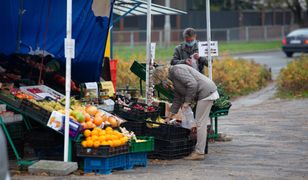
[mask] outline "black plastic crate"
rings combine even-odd
[[[179,139],[188,138],[190,134],[190,130],[179,126],[167,124],[158,123],[154,122],[147,121],[146,123],[147,123],[145,131],[145,134],[149,136],[153,136],[154,138],[161,139],[170,140]],[[151,128],[150,128],[153,124],[155,126]]]
[[[44,148],[50,148],[65,144],[64,143],[64,140],[63,135],[62,135],[47,127],[43,127],[41,126],[31,130],[31,132],[28,132],[25,136],[25,142],[28,143],[33,148],[39,149]]]
[[[34,147],[35,156],[39,159],[48,160],[63,160],[63,156],[64,148],[63,144],[59,144],[49,147]]]
[[[100,157],[105,158],[115,156],[115,155],[126,154],[129,152],[129,145],[125,145],[117,147],[103,146],[101,146],[97,148],[85,148],[79,143],[77,143],[76,146],[77,153],[77,157]]]
[[[11,139],[16,140],[23,140],[24,138],[24,132],[25,134],[24,127],[24,123],[23,121],[19,121],[17,122],[5,123],[6,129],[7,129],[9,134],[11,138]]]
[[[120,125],[121,127],[125,127],[127,130],[132,131],[136,134],[134,135],[140,136],[144,135],[145,131],[146,123],[143,121],[129,121],[125,122]]]
[[[156,120],[160,114],[160,108],[155,106],[153,106],[155,109],[155,111],[150,112],[146,112],[142,110],[140,110],[130,107],[134,106],[136,103],[134,103],[129,107],[125,107],[116,103],[114,107],[114,113],[124,119],[129,120],[140,121],[144,121],[149,118],[153,120]],[[147,105],[142,103],[138,103],[139,104],[144,107],[148,106]]]
[[[51,114],[51,112],[33,103],[28,100],[23,100],[21,105],[21,109],[30,117],[37,121],[38,121],[43,124],[47,125],[49,118]]]
[[[146,113],[142,111],[140,111],[133,109],[129,110],[125,109],[123,105],[120,105],[116,103],[114,107],[114,114],[115,114],[122,118],[127,120],[140,121],[144,121],[146,118]]]
[[[12,140],[16,150],[17,150],[18,154],[21,158],[24,156],[24,142],[21,140]],[[13,149],[8,141],[7,140],[7,145],[8,159],[11,160],[16,160],[16,157],[14,152]]]
[[[194,139],[185,139],[170,141],[165,140],[155,139],[155,149],[149,156],[150,158],[165,159],[174,159],[181,158],[185,156],[188,156],[194,149],[196,142],[196,140]]]
[[[15,108],[20,108],[22,101],[22,100],[17,98],[14,96],[10,94],[6,95],[7,94],[0,93],[0,100],[6,103]]]

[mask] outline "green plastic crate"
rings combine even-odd
[[[154,149],[154,137],[150,136],[137,136],[137,139],[142,140],[146,140],[145,142],[141,142],[137,143],[138,142],[132,141],[130,143],[130,152],[146,152],[153,151]]]
[[[131,71],[132,72],[138,76],[138,77],[144,81],[146,80],[146,64],[144,63],[139,63],[136,61],[135,60],[130,69]]]
[[[135,60],[130,69],[130,70],[141,79],[144,81],[145,81],[146,77],[146,64],[144,63],[139,63],[136,61]],[[161,85],[156,85],[155,88],[156,90],[170,101],[172,101],[174,97],[174,92],[172,90],[168,90],[166,89]]]

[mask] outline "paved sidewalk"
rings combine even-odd
[[[220,119],[220,127],[223,132],[233,137],[233,141],[229,142],[216,142],[210,145],[209,154],[204,161],[186,161],[182,160],[164,161],[152,161],[147,168],[136,168],[132,170],[124,171],[116,171],[112,175],[88,176],[78,176],[72,175],[67,177],[29,176],[25,175],[21,176],[13,176],[13,179],[75,179],[155,179],[236,179],[308,179],[308,100],[268,100],[260,104],[246,107],[231,109],[229,116]]]

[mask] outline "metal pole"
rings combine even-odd
[[[146,104],[148,104],[148,100],[149,86],[149,73],[150,57],[150,51],[151,35],[151,0],[148,0],[147,3],[147,33],[146,50],[146,92],[145,94]]]
[[[170,21],[170,15],[165,15],[164,33],[164,41],[166,46],[168,46],[170,43],[171,26]],[[170,0],[165,0],[165,5],[166,7],[170,7]]]
[[[134,46],[134,31],[131,31],[130,34],[130,47],[133,48]]]
[[[64,144],[64,161],[68,163],[69,157],[68,158],[69,145],[69,124],[70,104],[70,94],[71,88],[70,90],[71,74],[71,60],[72,56],[73,56],[71,52],[68,52],[69,49],[73,51],[74,48],[71,43],[72,39],[71,40],[72,34],[72,0],[67,0],[67,16],[66,29],[67,27],[66,36],[65,50],[66,64],[66,84],[65,88],[66,93],[65,98],[65,126],[64,137],[65,135]]]
[[[210,13],[210,0],[206,0],[206,13],[207,29],[207,36],[208,52],[208,65],[209,77],[212,81],[212,65],[211,48],[211,30]]]

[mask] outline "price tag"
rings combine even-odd
[[[64,46],[65,52],[65,57],[68,58],[75,58],[75,40],[73,39],[69,39],[65,38]]]

